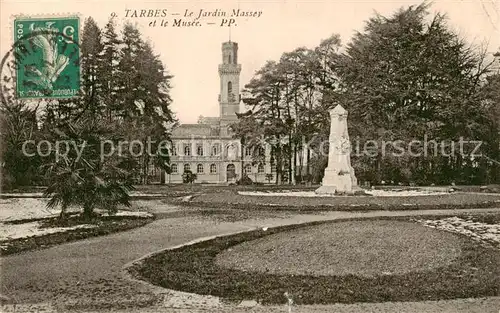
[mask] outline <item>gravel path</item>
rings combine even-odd
[[[177,213],[182,209],[158,203],[153,209],[161,218],[143,227],[129,231],[70,243],[41,250],[0,258],[2,268],[0,290],[3,299],[19,304],[15,308],[11,305],[3,305],[1,309],[5,312],[108,312],[112,310],[119,312],[207,312],[207,307],[182,303],[167,302],[180,309],[166,308],[163,302],[165,293],[159,295],[147,284],[132,282],[123,275],[122,266],[151,252],[182,244],[198,238],[254,229],[258,227],[267,227],[321,220],[358,217],[397,216],[464,213],[471,210],[407,211],[374,211],[365,213],[349,212],[328,212],[320,214],[295,214],[284,212],[268,214],[262,218],[263,212],[245,213],[243,217],[234,216],[226,218],[233,213],[209,214],[198,214],[192,211],[186,216]],[[316,306],[293,308],[292,312],[483,312],[498,312],[500,308],[500,298],[460,300],[421,303],[396,303]],[[212,312],[286,312],[286,307],[268,307],[240,308],[233,307],[208,310]],[[475,213],[495,211],[500,209],[475,209]]]

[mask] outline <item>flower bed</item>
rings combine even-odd
[[[448,232],[461,234],[469,237],[481,243],[495,247],[500,248],[500,221],[493,223],[487,223],[480,221],[474,221],[474,219],[470,217],[459,217],[455,216],[441,219],[423,219],[417,221],[424,225],[433,228],[448,231]],[[500,214],[496,216],[500,216]]]

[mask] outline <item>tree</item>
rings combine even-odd
[[[37,125],[36,113],[37,109],[30,109],[27,104],[21,101],[17,101],[8,106],[2,105],[0,109],[0,125],[2,132],[0,136],[2,181],[2,187],[5,189],[32,185],[41,182],[41,178],[39,174],[38,168],[41,164],[42,160],[36,152],[36,140],[40,137]]]
[[[281,184],[283,165],[283,145],[282,138],[288,134],[283,118],[283,111],[280,104],[283,82],[279,75],[277,63],[269,60],[256,74],[254,78],[245,86],[245,93],[249,95],[248,97],[243,99],[244,103],[252,110],[252,115],[259,129],[259,134],[271,148],[272,162],[275,162],[277,171],[277,184]],[[246,127],[241,126],[242,129]],[[256,140],[260,138],[253,138]]]
[[[192,184],[197,178],[197,174],[196,174],[189,170],[185,170],[182,176],[183,182],[183,183],[187,183]]]
[[[488,166],[490,170],[487,174],[487,183],[498,183],[500,180],[500,103],[500,74],[494,74],[487,77],[485,83],[480,91],[481,101],[484,113],[482,127],[484,134],[485,141],[482,143],[484,149],[482,149],[484,166]]]
[[[104,104],[103,81],[99,77],[103,75],[100,72],[100,66],[103,64],[101,60],[103,52],[103,48],[101,30],[97,25],[93,18],[91,16],[85,20],[82,37],[81,52],[81,65],[83,94],[82,98],[83,106],[82,110],[88,110],[95,118],[103,112]]]
[[[170,128],[176,121],[170,108],[171,100],[169,93],[171,88],[170,81],[172,77],[167,71],[158,56],[154,54],[151,44],[143,41],[137,28],[130,24],[125,24],[123,32],[122,47],[120,52],[121,58],[117,68],[117,101],[120,105],[119,115],[122,121],[122,132],[131,140],[140,140],[144,146],[148,146],[151,150],[138,157],[141,170],[141,181],[146,185],[149,181],[149,166],[156,166],[168,172],[170,170],[166,144],[170,139]]]
[[[4,59],[3,75],[0,79],[2,79],[1,90],[2,95],[0,103],[0,163],[2,188],[5,189],[35,185],[39,183],[43,183],[39,170],[42,160],[36,152],[36,145],[31,144],[40,138],[40,134],[37,115],[39,112],[40,100],[35,100],[28,102],[19,99],[15,97],[16,84],[15,63],[14,59],[11,55],[8,59]]]
[[[120,48],[119,46],[121,43],[115,30],[114,18],[110,18],[104,28],[104,32],[102,35],[102,54],[100,59],[98,79],[101,81],[102,95],[106,108],[106,115],[110,123],[117,117],[117,113],[120,109],[117,103],[118,95],[117,97],[118,81],[118,66],[120,59]]]
[[[253,116],[251,110],[241,114],[236,113],[238,120],[239,121],[234,123],[229,126],[233,134],[233,138],[240,138],[240,152],[241,168],[240,177],[244,177],[245,157],[245,149],[251,149],[256,147],[256,140],[251,140],[258,137],[257,133],[258,129],[257,124]]]
[[[332,66],[339,79],[341,90],[339,99],[350,113],[350,136],[365,141],[369,139],[391,141],[402,140],[407,143],[414,138],[423,139],[424,135],[439,141],[445,139],[457,142],[462,137],[466,140],[482,140],[480,122],[481,108],[477,94],[482,80],[488,69],[484,62],[484,54],[468,44],[448,27],[445,16],[439,13],[428,20],[428,3],[399,10],[391,18],[377,15],[367,21],[364,31],[356,33],[343,54],[333,59]],[[472,160],[459,154],[451,156],[413,157],[393,158],[379,154],[373,159],[378,181],[385,175],[384,171],[394,166],[401,169],[406,168],[410,169],[410,180],[418,180],[424,183],[449,183],[454,180],[466,183],[464,174],[471,165]]]
[[[53,130],[52,135],[55,140],[67,142],[64,153],[56,150],[51,151],[51,160],[45,166],[49,184],[43,196],[49,197],[48,207],[54,207],[61,206],[61,217],[63,217],[67,207],[74,206],[83,208],[82,216],[88,221],[94,216],[94,209],[99,208],[112,212],[116,212],[118,205],[130,206],[130,198],[129,193],[132,189],[132,178],[128,170],[129,166],[127,158],[122,155],[115,155],[111,157],[102,157],[108,154],[101,150],[101,142],[106,141],[118,142],[120,138],[114,138],[110,128],[102,120],[96,120],[92,115],[81,119],[73,124],[66,124]]]

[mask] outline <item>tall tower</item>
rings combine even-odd
[[[220,87],[219,101],[221,124],[227,125],[237,120],[236,113],[239,113],[240,95],[239,90],[239,80],[241,69],[241,65],[237,63],[238,51],[238,44],[234,42],[229,41],[222,44],[222,64],[219,65]]]

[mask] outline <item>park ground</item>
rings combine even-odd
[[[469,212],[500,212],[496,207],[426,210],[387,210],[351,211],[322,210],[317,212],[294,210],[242,210],[238,207],[212,208],[193,205],[185,206],[156,198],[135,200],[143,208],[157,216],[154,221],[144,226],[123,232],[63,244],[39,250],[22,252],[1,258],[1,281],[2,311],[7,312],[188,312],[287,312],[287,307],[282,305],[245,307],[245,303],[223,306],[211,302],[210,297],[197,298],[192,295],[184,295],[131,279],[123,267],[153,252],[173,247],[206,237],[219,236],[262,228],[317,221],[353,218],[370,218],[400,216],[451,215]],[[369,303],[297,306],[292,308],[292,312],[489,312],[500,311],[500,297],[416,302]],[[188,192],[177,191],[175,197],[181,197],[202,192],[196,189]]]

